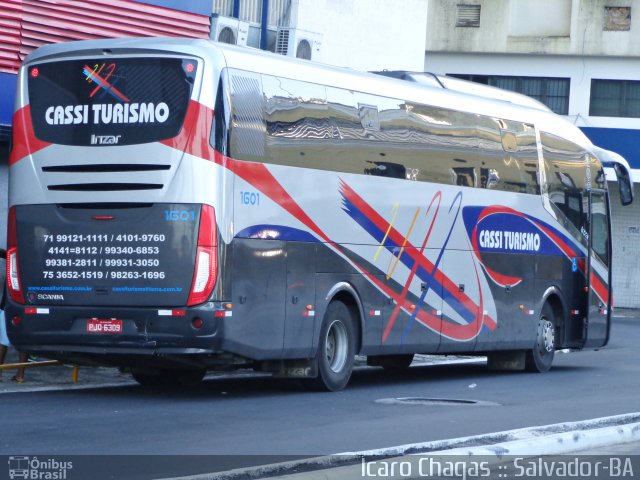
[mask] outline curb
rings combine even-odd
[[[343,479],[363,478],[363,463],[368,460],[383,459],[387,462],[401,461],[405,463],[417,464],[423,456],[442,457],[458,456],[468,460],[472,457],[483,457],[499,463],[504,456],[532,457],[536,456],[568,454],[590,449],[640,441],[640,412],[594,419],[518,429],[482,435],[406,445],[366,451],[340,453],[335,455],[311,458],[304,460],[267,465],[192,476],[178,477],[164,480],[229,480],[271,478],[283,478],[288,480]]]

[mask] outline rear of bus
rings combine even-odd
[[[83,363],[135,366],[202,367],[201,359],[216,350],[216,318],[225,312],[221,303],[209,301],[216,295],[217,253],[216,207],[222,176],[211,156],[208,145],[215,89],[201,89],[202,81],[213,82],[217,77],[208,42],[196,40],[123,39],[54,45],[41,48],[28,57],[19,76],[10,167],[6,316],[9,337],[16,347],[48,357]]]

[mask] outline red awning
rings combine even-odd
[[[81,2],[73,0],[0,0],[0,72],[16,73],[20,64],[31,51],[44,44],[75,40],[143,36],[180,36],[194,38],[209,38],[210,17],[136,2],[132,0],[85,0]]]

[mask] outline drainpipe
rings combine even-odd
[[[232,16],[235,18],[239,18],[240,8],[240,0],[234,0],[233,5],[233,11]]]
[[[261,26],[261,30],[260,49],[265,50],[267,49],[267,32],[269,13],[269,0],[262,0],[262,5]]]

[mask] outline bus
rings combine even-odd
[[[611,223],[605,166],[616,169],[621,203],[632,202],[632,190],[624,160],[597,150],[576,127],[540,106],[323,65],[206,40],[149,38],[84,41],[45,46],[28,56],[19,73],[10,159],[6,319],[9,338],[16,347],[43,357],[84,365],[104,365],[127,369],[140,384],[195,384],[210,370],[248,368],[286,378],[294,378],[314,389],[336,391],[348,385],[356,356],[366,356],[368,365],[391,369],[407,368],[416,354],[487,355],[489,368],[548,371],[557,349],[600,348],[608,342],[611,319]]]

